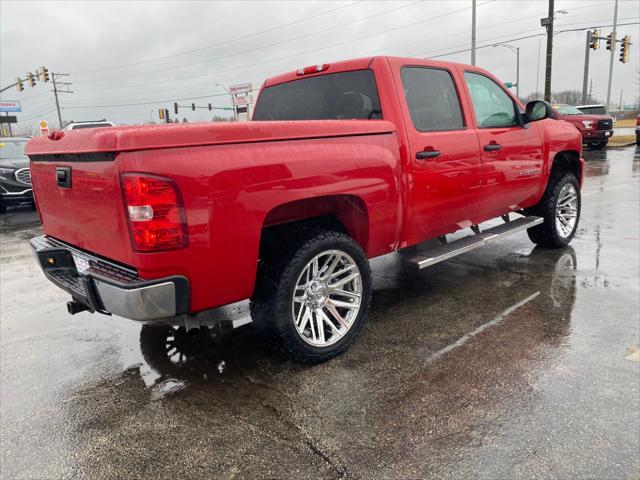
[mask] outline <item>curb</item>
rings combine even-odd
[[[636,141],[632,141],[634,142],[631,142],[619,145],[614,145],[616,146],[611,145],[607,145],[607,148],[610,149],[614,149],[625,148],[627,147],[636,145]]]

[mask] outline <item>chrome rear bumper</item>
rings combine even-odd
[[[68,307],[71,313],[83,310],[117,315],[134,320],[152,320],[172,317],[181,314],[188,313],[189,301],[189,285],[186,277],[174,276],[151,280],[144,280],[133,270],[78,249],[51,237],[43,236],[33,238],[30,242],[39,264],[48,279],[71,295],[75,304],[80,304],[86,308]]]

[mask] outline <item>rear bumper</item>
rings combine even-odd
[[[181,276],[174,276],[151,280],[145,280],[138,277],[135,271],[80,250],[48,236],[33,237],[30,242],[37,260],[45,275],[50,281],[70,294],[75,302],[83,305],[90,311],[116,315],[135,320],[152,320],[171,317],[189,312],[189,285],[187,279]]]

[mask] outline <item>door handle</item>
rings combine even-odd
[[[501,145],[496,143],[492,143],[488,144],[483,147],[485,151],[497,151],[501,149]]]
[[[437,157],[442,153],[438,150],[424,150],[416,153],[416,159],[420,160],[424,160]]]

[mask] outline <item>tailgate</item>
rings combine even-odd
[[[31,171],[33,187],[46,234],[85,250],[127,264],[131,264],[131,244],[125,217],[115,153],[93,153],[31,155]]]

